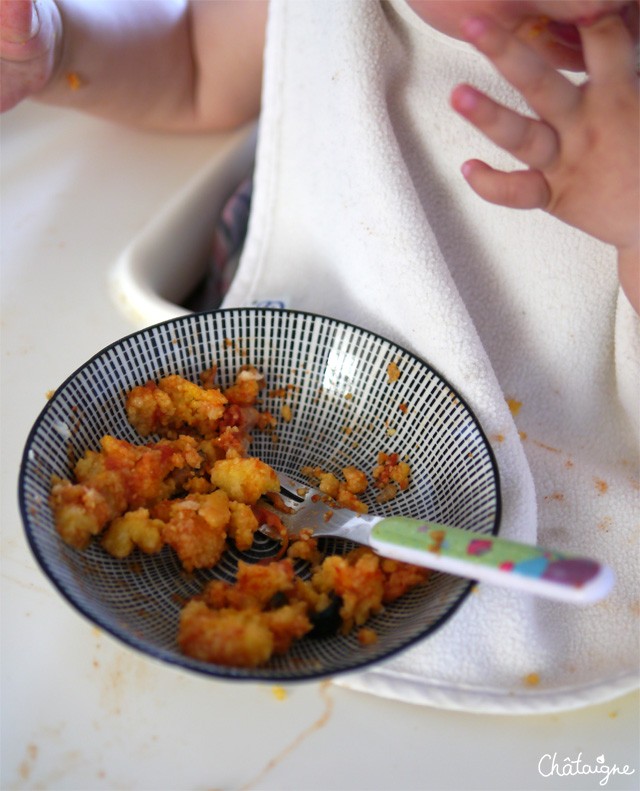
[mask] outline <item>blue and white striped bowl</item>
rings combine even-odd
[[[257,669],[231,668],[197,661],[180,654],[176,641],[180,602],[199,592],[208,579],[233,580],[238,558],[251,562],[276,554],[279,545],[260,534],[251,550],[243,554],[230,547],[216,568],[187,575],[170,548],[154,556],[133,555],[122,561],[109,556],[97,542],[81,553],[65,545],[57,534],[48,502],[52,475],[70,477],[72,464],[107,433],[132,441],[140,440],[126,418],[123,395],[135,385],[175,373],[197,382],[199,372],[217,363],[220,386],[231,384],[240,365],[250,363],[265,373],[268,391],[288,386],[292,420],[278,422],[277,438],[256,431],[251,453],[279,470],[298,478],[301,466],[312,465],[336,472],[349,464],[370,472],[380,450],[407,458],[412,469],[411,487],[385,506],[376,504],[374,492],[364,497],[373,514],[401,513],[459,526],[484,534],[497,533],[500,516],[500,494],[496,463],[483,431],[461,395],[425,362],[386,339],[355,326],[310,313],[246,307],[185,316],[136,332],[100,351],[57,389],[36,421],[26,444],[19,479],[19,500],[27,538],[38,563],[67,602],[92,622],[134,649],[187,670],[222,678],[284,683],[352,672],[387,658],[431,634],[456,612],[474,583],[438,573],[375,616],[369,624],[379,634],[376,644],[363,647],[354,634],[301,640],[286,654]],[[336,539],[324,539],[324,549],[341,555],[353,547]],[[261,407],[278,416],[283,399],[264,395]],[[391,384],[386,371],[389,363],[396,362],[401,377]]]

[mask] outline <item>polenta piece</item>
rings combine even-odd
[[[224,551],[228,539],[235,541],[240,551],[249,549],[260,523],[250,507],[267,491],[279,491],[277,474],[264,463],[247,455],[253,427],[271,424],[271,415],[259,411],[254,403],[264,382],[253,368],[243,368],[226,396],[213,385],[214,368],[204,374],[202,387],[174,374],[132,389],[124,400],[129,420],[146,442],[135,444],[106,434],[101,440],[99,451],[90,450],[75,464],[72,480],[53,478],[50,501],[57,529],[63,540],[78,550],[86,549],[93,537],[100,537],[102,547],[114,557],[123,558],[138,550],[151,555],[166,546],[173,548],[186,571],[215,566]]]
[[[240,561],[236,582],[232,584],[218,580],[210,582],[200,595],[191,600],[181,612],[178,641],[183,652],[194,658],[219,664],[240,667],[256,667],[289,650],[293,642],[317,631],[329,613],[333,617],[330,631],[346,634],[363,625],[370,617],[411,588],[427,580],[430,571],[395,561],[388,561],[377,556],[368,547],[352,551],[346,556],[328,556],[315,565],[310,580],[303,580],[295,576],[292,562],[289,558],[263,565],[250,565]],[[366,644],[375,643],[375,631],[368,629]]]
[[[108,554],[121,560],[136,552],[151,555],[164,551],[174,552],[186,573],[211,568],[219,562],[230,540],[241,551],[250,550],[260,524],[268,524],[283,539],[280,554],[268,563],[239,563],[235,583],[213,580],[181,609],[176,640],[183,653],[198,660],[228,666],[254,668],[289,650],[294,642],[310,635],[318,637],[355,630],[361,646],[374,645],[376,631],[363,625],[387,604],[428,579],[428,570],[379,557],[364,547],[343,556],[324,556],[311,530],[304,530],[290,541],[277,509],[285,513],[277,473],[269,465],[249,454],[252,430],[273,428],[273,416],[257,409],[264,378],[253,366],[243,366],[232,385],[223,391],[215,387],[216,366],[202,373],[201,386],[174,374],[134,388],[125,396],[126,416],[142,438],[139,445],[105,434],[98,450],[89,450],[76,462],[71,479],[53,478],[50,502],[61,540],[82,551],[96,538]],[[350,465],[337,476],[316,467],[303,468],[303,474],[317,481],[322,494],[333,506],[366,513],[367,507],[360,498],[367,488],[367,475]],[[373,472],[374,486],[396,492],[408,487],[410,467],[395,454],[380,454]],[[307,562],[311,576],[304,580],[294,574],[293,560]],[[265,508],[265,496],[272,507]]]
[[[211,477],[212,483],[219,488],[224,490],[232,500],[247,504],[255,504],[261,496],[269,492],[279,492],[280,487],[277,475],[272,468],[257,458],[231,458],[217,461],[213,466]]]
[[[151,381],[142,386],[136,387],[128,394],[126,401],[126,410],[129,421],[142,437],[154,434],[170,437],[193,430],[205,437],[216,432],[216,422],[222,417],[227,400],[218,389],[204,389],[177,375],[170,375],[160,380],[158,385]]]

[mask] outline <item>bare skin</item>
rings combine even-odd
[[[549,64],[557,69],[584,71],[585,67],[579,30],[582,26],[590,24],[605,15],[618,14],[632,35],[637,36],[638,2],[626,0],[407,0],[418,15],[434,28],[455,38],[466,39],[461,27],[463,21],[469,17],[482,16],[487,17],[525,43],[543,57]]]
[[[638,82],[633,45],[638,33],[638,3],[619,0],[409,0],[411,6],[426,22],[447,35],[467,40],[482,52],[526,100],[535,115],[522,117],[467,85],[457,86],[451,98],[453,108],[496,144],[519,159],[527,168],[507,174],[496,170],[476,159],[463,164],[463,173],[472,189],[486,201],[518,209],[540,208],[618,249],[619,280],[633,307],[640,313],[639,173]],[[8,110],[27,97],[96,114],[123,123],[161,130],[188,132],[232,129],[259,114],[267,0],[126,1],[46,0],[1,0],[0,5],[1,110]],[[579,89],[558,72],[559,68],[587,71],[588,82]]]
[[[88,2],[84,0],[39,0],[35,6],[28,0],[1,0],[0,5],[0,53],[1,81],[0,110],[5,111],[29,96],[50,104],[73,108],[125,124],[154,129],[185,132],[217,131],[234,128],[259,115],[267,0],[218,0],[211,2],[178,3],[167,0]]]
[[[636,311],[640,313],[639,216],[640,111],[634,49],[629,34],[617,16],[606,16],[581,30],[589,81],[582,87],[575,86],[524,44],[486,18],[472,18],[464,24],[465,35],[521,93],[538,117],[525,118],[499,105],[470,86],[458,85],[452,96],[453,107],[497,145],[512,154],[529,169],[506,173],[496,170],[476,159],[463,164],[463,174],[474,191],[487,201],[509,207],[525,209],[539,208],[618,249],[619,282]]]
[[[618,281],[635,310],[640,314],[640,112],[635,43],[631,30],[637,31],[637,4],[573,0],[533,3],[505,0],[494,1],[462,0],[452,3],[413,0],[412,6],[425,20],[474,45],[521,94],[535,115],[527,118],[507,109],[468,85],[458,85],[451,96],[451,106],[501,149],[513,154],[528,169],[504,173],[476,159],[463,163],[462,172],[471,187],[485,201],[520,210],[538,208],[618,249]],[[579,88],[560,73],[558,67],[583,66],[589,79]],[[551,14],[558,24],[549,34],[550,19],[541,14]],[[521,16],[527,6],[539,16]],[[492,13],[465,16],[478,10]]]

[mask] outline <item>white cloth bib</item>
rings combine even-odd
[[[601,603],[581,609],[481,585],[446,626],[420,645],[366,673],[340,678],[340,683],[385,696],[461,710],[519,712],[564,709],[604,700],[638,686],[640,597],[638,550],[639,523],[638,440],[640,321],[618,288],[614,251],[541,212],[518,212],[483,203],[465,184],[458,167],[467,158],[478,157],[507,170],[515,163],[476,133],[449,108],[449,93],[458,82],[471,82],[501,102],[523,107],[513,91],[471,47],[431,30],[399,0],[393,4],[368,0],[271,0],[254,196],[248,236],[238,272],[223,305],[277,304],[332,316],[381,333],[427,360],[464,394],[491,441],[499,464],[504,508],[500,532],[506,537],[594,556],[613,566],[618,579],[614,593]]]

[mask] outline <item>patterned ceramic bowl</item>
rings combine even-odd
[[[199,372],[217,363],[219,386],[231,385],[240,366],[250,363],[265,373],[268,391],[289,386],[292,419],[278,422],[276,443],[271,435],[255,432],[251,452],[278,470],[298,478],[301,466],[310,465],[337,472],[349,464],[370,472],[381,450],[410,460],[411,486],[388,504],[378,505],[374,492],[362,497],[374,514],[400,513],[458,526],[483,534],[497,533],[500,515],[499,481],[495,460],[481,427],[462,397],[426,363],[388,340],[357,327],[315,314],[248,307],[184,316],[132,334],[99,352],[58,388],[37,419],[26,444],[19,481],[20,504],[28,541],[41,567],[67,601],[92,622],[136,650],[183,668],[220,678],[286,682],[323,677],[356,670],[386,658],[429,636],[456,612],[474,584],[468,580],[438,573],[385,608],[368,623],[379,636],[375,643],[363,647],[354,634],[300,639],[289,652],[256,669],[233,668],[198,661],[182,655],[176,641],[180,602],[200,592],[206,580],[233,580],[239,558],[252,563],[276,555],[280,545],[259,532],[252,548],[243,554],[230,546],[214,569],[186,573],[169,547],[156,555],[132,555],[122,561],[109,556],[96,541],[82,552],[65,545],[56,531],[49,502],[52,475],[70,478],[72,463],[88,449],[97,449],[104,433],[140,442],[126,418],[123,394],[134,386],[175,373],[197,382]],[[323,550],[342,555],[354,546],[338,539],[321,539]],[[264,395],[260,406],[278,416],[283,399]],[[389,377],[389,364],[396,365],[400,378]],[[298,560],[297,572],[304,577],[306,566]]]

